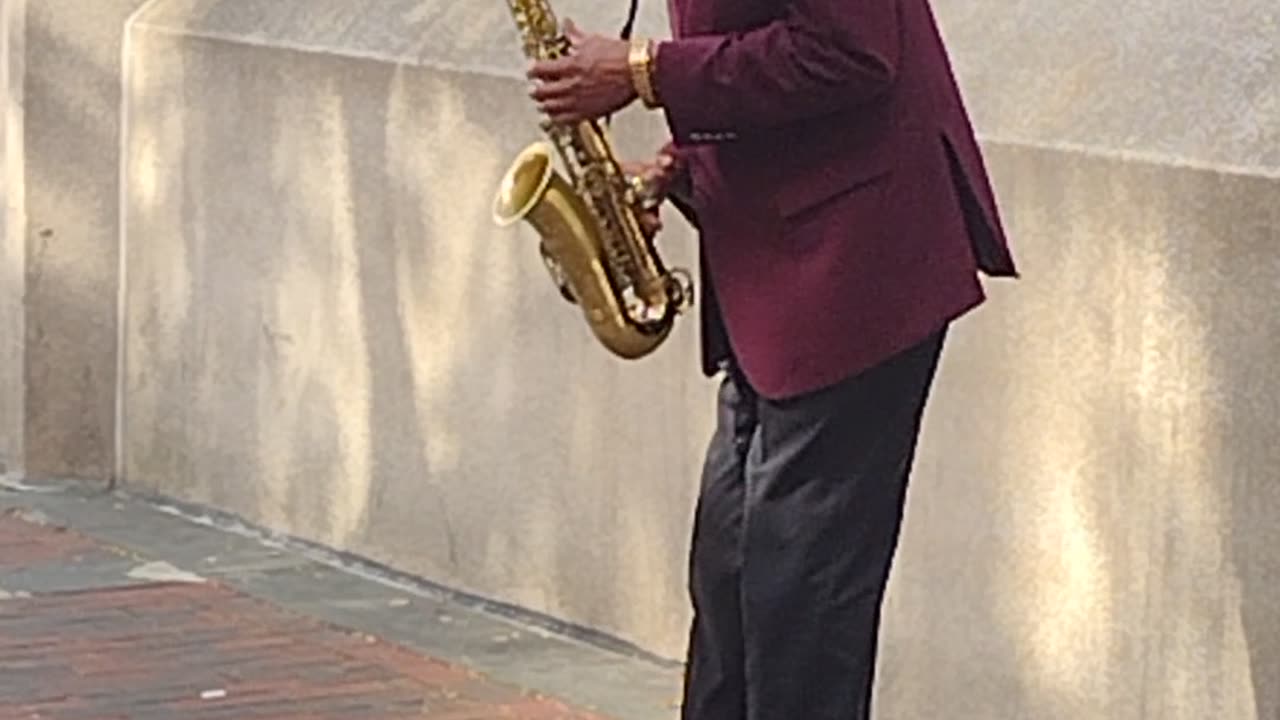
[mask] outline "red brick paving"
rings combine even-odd
[[[95,542],[79,534],[58,528],[37,525],[22,519],[16,511],[10,511],[0,515],[0,568],[19,569],[38,564],[73,559],[78,556],[100,549]]]
[[[156,584],[72,592],[0,600],[0,720],[389,720],[393,718],[464,720],[515,718],[522,720],[603,720],[596,716],[483,679],[467,669],[415,654],[392,644],[337,629],[313,619],[297,616],[228,588],[212,584]],[[0,566],[32,557],[55,558],[94,548],[93,543],[76,534],[0,517]]]

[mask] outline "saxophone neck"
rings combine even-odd
[[[522,37],[526,58],[534,60],[553,59],[564,56],[569,48],[569,41],[560,28],[560,24],[549,3],[544,0],[509,0],[509,6]]]

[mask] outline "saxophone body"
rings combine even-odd
[[[667,339],[677,317],[691,305],[693,290],[688,271],[667,269],[641,226],[640,214],[652,205],[644,185],[625,176],[601,122],[586,121],[568,126],[545,121],[540,125],[550,142],[535,142],[519,154],[503,177],[493,203],[494,220],[503,227],[525,221],[539,233],[541,257],[563,297],[580,308],[595,338],[614,354],[625,359],[638,359],[652,352]],[[521,36],[524,55],[531,60],[553,59],[566,55],[569,45],[547,0],[506,0]],[[558,155],[566,173],[558,172],[553,159]]]

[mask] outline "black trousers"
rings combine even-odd
[[[706,457],[693,535],[690,580],[695,617],[690,642],[683,711],[683,720],[869,720],[882,602],[898,540],[906,492],[924,408],[942,347],[945,331],[873,369],[822,391],[781,402],[759,397],[731,365],[720,388],[717,427]]]

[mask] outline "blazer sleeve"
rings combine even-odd
[[[655,86],[675,138],[680,143],[735,141],[741,133],[760,131],[871,101],[889,88],[895,80],[900,51],[899,0],[792,0],[782,17],[766,25],[745,32],[680,38],[660,43],[655,60]]]

